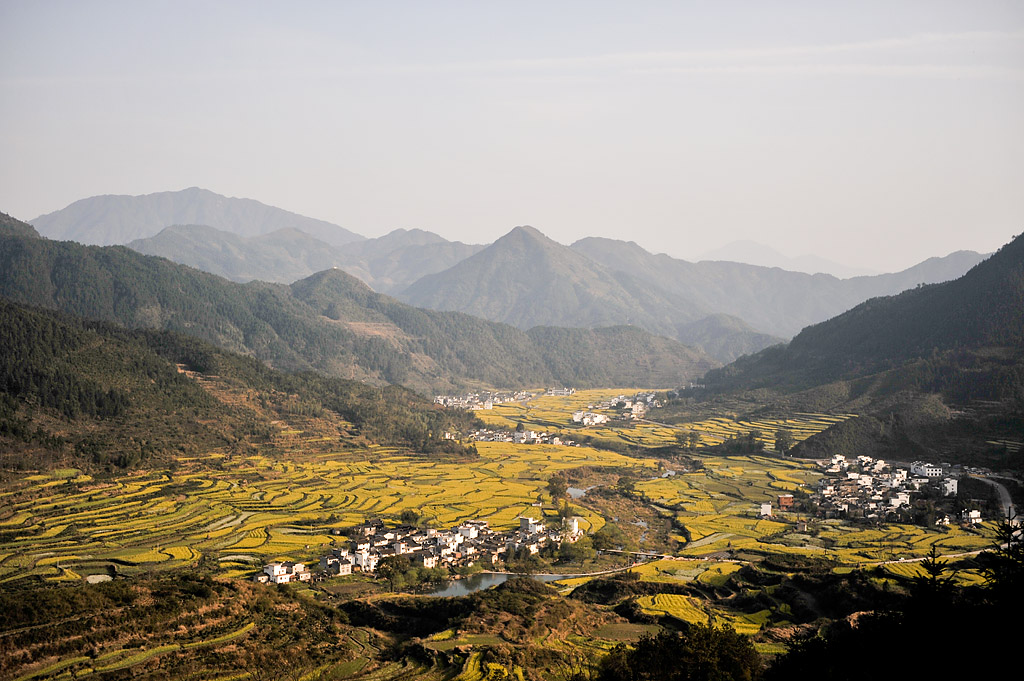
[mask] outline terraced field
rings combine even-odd
[[[479,442],[480,459],[464,463],[432,460],[382,448],[324,454],[302,454],[280,459],[258,456],[229,458],[216,452],[197,459],[182,459],[175,470],[136,474],[101,483],[71,468],[25,477],[0,493],[0,584],[35,574],[54,581],[75,581],[89,575],[178,567],[213,560],[225,576],[245,576],[261,561],[280,559],[313,560],[338,539],[331,531],[379,516],[396,520],[403,510],[412,509],[437,526],[449,526],[470,518],[485,519],[498,528],[513,527],[521,514],[538,514],[535,503],[553,472],[584,466],[650,468],[650,477],[637,483],[636,489],[658,506],[670,509],[689,532],[689,542],[681,555],[701,556],[723,551],[792,552],[826,555],[850,564],[926,555],[934,542],[943,554],[978,550],[991,544],[992,527],[934,532],[909,526],[888,526],[869,531],[839,523],[818,523],[810,532],[796,533],[794,514],[761,520],[758,506],[782,493],[809,489],[819,477],[814,465],[767,456],[703,457],[703,469],[659,477],[652,461],[584,447],[533,446]],[[567,397],[540,397],[526,404],[500,405],[483,417],[538,426],[568,422],[571,413],[624,391],[583,391]],[[846,417],[800,413],[791,418],[759,421],[732,421],[718,417],[683,427],[700,433],[704,445],[755,429],[767,434],[783,426],[799,441]],[[628,427],[586,428],[586,432],[639,444],[662,444],[674,440],[677,429],[639,422]],[[583,505],[573,507],[586,531],[597,531],[606,520]]]
[[[792,433],[794,444],[854,415],[848,414],[830,414],[796,413],[785,418],[763,419],[736,419],[720,417],[675,426],[663,425],[650,421],[614,421],[608,424],[585,427],[572,423],[571,416],[574,411],[581,410],[595,411],[613,417],[618,416],[618,410],[600,410],[592,407],[617,396],[636,394],[637,390],[586,390],[570,396],[541,396],[524,403],[496,404],[493,409],[480,411],[476,414],[490,426],[512,430],[520,423],[532,430],[566,432],[580,437],[584,435],[644,447],[654,447],[674,444],[680,431],[698,433],[700,446],[716,446],[733,436],[743,436],[758,430],[762,436],[760,440],[768,451],[774,451],[774,435],[777,430],[786,429]]]
[[[582,465],[651,466],[616,454],[584,448],[532,447],[502,443],[479,443],[480,460],[466,463],[439,462],[378,448],[361,452],[276,460],[258,456],[226,462],[217,457],[201,462],[184,462],[179,470],[126,476],[113,482],[99,483],[78,471],[29,476],[0,495],[0,583],[37,574],[51,580],[76,580],[88,574],[189,565],[205,558],[222,559],[224,571],[234,575],[252,572],[246,565],[265,560],[317,558],[336,538],[330,530],[357,524],[377,515],[395,521],[404,509],[413,509],[438,526],[449,526],[470,518],[485,519],[498,528],[513,527],[519,515],[539,512],[532,506],[553,472]],[[575,508],[588,532],[601,528],[604,520],[586,508]]]

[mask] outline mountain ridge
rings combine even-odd
[[[41,235],[61,240],[71,240],[90,245],[117,245],[154,235],[167,226],[178,224],[202,224],[244,236],[264,234],[286,227],[295,227],[336,247],[365,238],[337,225],[264,204],[253,199],[227,197],[199,187],[191,187],[183,190],[159,192],[143,195],[100,195],[79,200],[62,209],[38,217],[30,221]]]
[[[979,253],[960,251],[938,258],[931,258],[901,272],[839,280],[830,274],[810,274],[724,261],[705,261],[694,263],[662,254],[654,255],[634,243],[590,236],[576,242],[571,247],[604,266],[628,273],[649,283],[660,285],[679,295],[688,296],[698,306],[740,318],[757,330],[776,336],[791,337],[807,326],[835,316],[872,297],[895,294],[921,283],[935,283],[960,276],[983,259]]]
[[[624,324],[637,326],[655,334],[679,339],[680,329],[711,314],[682,297],[640,280],[629,273],[614,271],[551,239],[531,226],[518,226],[481,251],[442,272],[421,278],[399,295],[400,299],[416,306],[439,310],[455,310],[527,329],[535,326],[596,327]],[[766,344],[772,344],[780,339],[765,340],[751,330],[734,327],[729,332],[746,351],[760,349],[764,344],[751,348],[746,342],[752,335]],[[702,348],[721,362],[724,358],[713,353],[723,345]]]
[[[424,275],[445,269],[484,247],[448,241],[433,233],[417,229],[397,229],[384,236],[334,246],[293,227],[287,227],[265,234],[247,237],[204,225],[170,225],[151,237],[130,241],[127,246],[143,254],[159,256],[242,283],[257,280],[279,283],[289,283],[331,267],[339,267],[361,279],[379,292],[388,293],[406,286]]]
[[[912,378],[934,387],[945,386],[969,393],[993,380],[1006,382],[1003,387],[1024,386],[1024,370],[1020,356],[1024,343],[1024,235],[1020,235],[956,280],[917,287],[893,296],[872,298],[829,320],[806,328],[787,345],[771,348],[709,373],[706,379],[709,385],[792,389],[854,379],[905,367],[908,362],[921,361],[934,365],[917,367],[926,375],[902,376],[909,385]],[[989,363],[987,371],[1002,378],[977,373],[970,379],[975,385],[953,385],[973,369]]]
[[[331,376],[403,384],[426,392],[471,386],[514,387],[546,383],[583,384],[576,375],[558,373],[551,367],[582,366],[562,361],[576,352],[572,345],[541,345],[522,330],[458,313],[441,313],[414,308],[373,290],[342,270],[327,270],[290,286],[260,282],[240,284],[154,256],[144,256],[122,246],[103,247],[0,234],[0,294],[17,302],[134,327],[164,329],[186,333],[289,371],[315,369]],[[628,332],[620,330],[597,334],[602,354],[580,359],[594,383],[614,379],[621,384],[667,387],[687,377],[697,377],[716,364],[702,353],[643,331],[643,343],[632,342],[642,356],[634,365],[638,373],[629,374],[614,350],[614,338]],[[656,374],[642,369],[647,365],[659,367],[657,385],[651,382]],[[571,344],[572,339],[562,336],[548,340]]]

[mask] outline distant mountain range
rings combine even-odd
[[[902,272],[840,279],[829,274],[812,274],[726,261],[691,262],[650,253],[632,242],[587,237],[567,248],[530,227],[519,227],[489,246],[461,244],[421,230],[397,230],[381,238],[365,239],[338,227],[245,200],[230,199],[199,189],[137,197],[93,197],[34,221],[44,235],[102,244],[132,231],[141,235],[127,244],[139,252],[166,257],[240,282],[255,280],[288,283],[334,266],[354,275],[378,291],[389,293],[410,304],[441,311],[460,311],[527,330],[540,325],[588,328],[628,324],[699,348],[721,363],[784,341],[806,326],[829,319],[872,297],[891,295],[916,286],[955,279],[983,259],[980,254],[964,251],[929,260]],[[764,258],[770,248],[754,245]]]
[[[203,225],[171,225],[150,238],[132,240],[127,246],[141,253],[163,257],[239,282],[258,280],[281,283],[289,283],[331,267],[338,267],[359,278],[379,292],[388,293],[403,289],[423,276],[444,270],[485,247],[448,241],[435,234],[421,230],[396,230],[382,237],[351,242],[339,247],[317,239],[299,229],[287,228],[261,235],[246,237]]]
[[[99,247],[37,238],[28,225],[11,221],[0,225],[0,294],[18,303],[52,309],[80,317],[107,320],[129,327],[164,329],[184,333],[257,358],[274,367],[289,370],[314,369],[331,376],[403,384],[423,391],[440,391],[473,386],[514,387],[549,384],[584,386],[626,385],[664,387],[699,376],[717,363],[703,353],[637,328],[575,329],[520,329],[458,313],[420,310],[375,292],[354,277],[333,268],[286,286],[261,282],[243,285],[122,247]]]
[[[901,390],[919,388],[932,392],[948,392],[962,399],[1010,399],[1024,403],[1024,238],[1022,234],[957,280],[915,288],[894,296],[871,299],[830,320],[806,328],[785,346],[772,347],[720,370],[710,372],[706,379],[709,385],[721,389],[768,387],[785,390],[804,389],[837,381],[850,381],[894,370],[902,372],[889,388]]]
[[[688,299],[699,308],[738,317],[754,328],[776,336],[791,337],[804,327],[830,318],[872,297],[892,295],[921,284],[937,283],[959,277],[983,259],[983,255],[968,251],[960,251],[941,258],[933,258],[901,272],[889,274],[841,279],[825,274],[810,274],[722,261],[704,261],[693,263],[663,255],[653,255],[634,243],[600,238],[587,238],[574,243],[571,248],[596,262]]]
[[[243,236],[257,236],[287,228],[299,230],[337,247],[365,238],[339,226],[266,205],[254,200],[225,197],[204,189],[194,187],[180,191],[161,192],[142,196],[106,195],[82,199],[60,210],[38,217],[30,222],[42,235],[56,240],[69,240],[92,245],[115,245],[153,236],[169,225],[204,225]]]
[[[423,277],[397,296],[415,306],[439,310],[455,310],[524,328],[541,325],[552,326],[589,327],[626,323],[700,347],[720,361],[727,361],[739,355],[755,351],[783,340],[756,332],[739,319],[711,318],[711,313],[680,294],[663,289],[629,273],[599,264],[576,250],[556,243],[532,227],[517,227],[493,244],[441,273]]]
[[[768,267],[775,267],[790,271],[812,274],[823,273],[832,275],[838,278],[846,278],[881,274],[876,270],[850,266],[811,254],[807,254],[793,257],[785,255],[770,246],[751,240],[739,240],[702,254],[695,260],[729,261]]]

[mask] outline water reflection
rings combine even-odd
[[[440,583],[435,590],[428,592],[430,595],[443,597],[456,596],[464,596],[468,594],[495,586],[504,582],[517,575],[502,573],[480,573],[466,578]],[[532,578],[545,582],[574,577],[578,575],[533,575]]]

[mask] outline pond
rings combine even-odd
[[[466,578],[439,583],[434,590],[427,592],[429,595],[442,597],[459,596],[464,596],[468,594],[495,586],[504,582],[517,575],[505,573],[480,573]],[[532,575],[533,578],[543,582],[547,582],[576,577],[581,575],[559,574],[557,575]]]
[[[568,494],[572,499],[577,500],[583,497],[586,493],[588,491],[594,487],[581,488],[570,486],[566,489]]]

